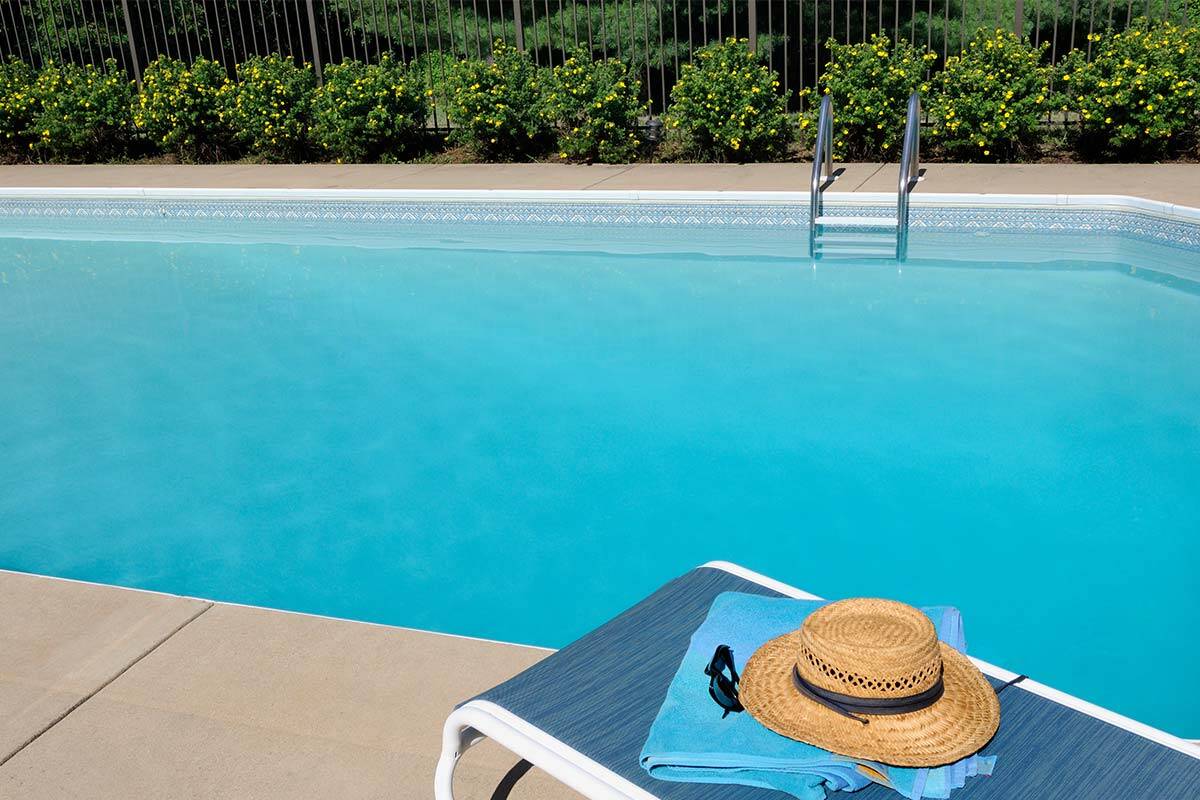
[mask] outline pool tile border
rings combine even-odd
[[[752,229],[802,229],[808,225],[808,196],[800,192],[610,192],[379,190],[296,190],[0,189],[0,221],[93,220],[150,220],[313,224],[330,223],[375,229],[389,225],[490,225]],[[1200,209],[1129,197],[1088,195],[927,195],[914,195],[911,224],[914,230],[951,231],[1114,233],[1189,250],[1200,250]],[[891,194],[828,194],[827,208],[851,215],[873,215],[895,201]]]

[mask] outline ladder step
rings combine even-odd
[[[860,227],[895,228],[899,225],[897,217],[883,217],[827,216],[823,215],[816,218],[816,225],[828,227]]]
[[[827,247],[818,247],[814,255],[822,257],[882,258],[887,259],[896,259],[896,247],[851,247],[847,246]]]
[[[849,244],[894,245],[896,238],[896,231],[878,229],[861,231],[839,230],[825,231],[817,234],[816,242],[827,244]]]

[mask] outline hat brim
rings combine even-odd
[[[739,698],[745,709],[762,724],[776,733],[847,756],[903,767],[933,767],[952,763],[980,750],[993,737],[999,725],[1000,707],[994,688],[967,657],[944,643],[939,643],[943,661],[944,694],[936,703],[922,710],[902,714],[869,716],[869,725],[844,716],[801,694],[794,685],[793,672],[800,646],[798,630],[767,642],[749,659],[741,675]]]

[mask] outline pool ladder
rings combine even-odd
[[[833,130],[833,106],[829,95],[822,96],[810,188],[810,223],[809,228],[810,254],[814,260],[833,257],[860,259],[894,259],[901,263],[907,258],[909,226],[909,195],[921,179],[919,163],[920,93],[914,91],[909,98],[897,190],[896,216],[839,216],[826,213],[824,205],[824,192],[840,175],[833,170],[832,148]]]

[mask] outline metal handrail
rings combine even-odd
[[[920,178],[919,134],[921,109],[919,92],[914,91],[909,99],[898,183],[897,224],[897,259],[903,261],[907,254],[909,219],[909,195]]]
[[[815,235],[816,220],[821,214],[823,206],[822,200],[823,186],[832,176],[833,170],[832,140],[833,120],[833,109],[832,100],[829,95],[824,95],[821,101],[813,159],[810,189],[810,238]]]

